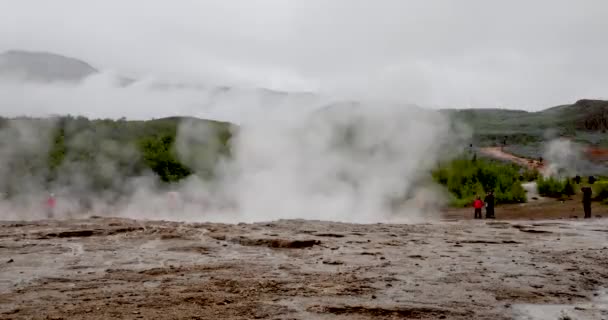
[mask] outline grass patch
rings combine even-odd
[[[515,165],[502,163],[497,161],[482,159],[476,159],[460,158],[441,166],[433,172],[433,177],[436,182],[446,187],[452,197],[451,205],[457,207],[465,207],[471,205],[476,195],[484,197],[487,191],[493,190],[495,195],[496,204],[521,203],[526,201],[526,193],[521,184],[525,176],[532,177],[535,175]]]

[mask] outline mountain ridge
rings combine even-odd
[[[91,75],[99,73],[98,70],[86,62],[81,60],[53,53],[41,51],[9,50],[0,54],[0,75],[10,76],[20,78],[27,80],[47,82],[64,81],[71,82],[80,81]]]
[[[439,111],[455,119],[460,120],[468,124],[479,134],[494,134],[522,132],[540,135],[547,130],[556,129],[565,133],[579,130],[593,132],[606,132],[608,128],[608,101],[587,99],[581,99],[572,104],[559,105],[542,110],[533,112],[515,109],[486,108],[472,109],[439,109]],[[42,51],[8,50],[0,55],[0,74],[18,75],[27,80],[48,82],[63,81],[81,81],[90,76],[101,72],[85,61],[74,58],[49,52]],[[197,89],[210,89],[217,94],[224,94],[236,88],[225,86],[212,86],[160,83],[156,85],[160,89],[180,88],[187,87]],[[262,93],[270,98],[279,98],[289,95],[296,95],[309,98],[314,94],[307,92],[286,92],[257,87],[254,91]],[[326,101],[327,107],[334,105],[358,103],[350,100],[343,100],[336,102]],[[123,77],[118,77],[122,86],[127,86],[138,80]]]

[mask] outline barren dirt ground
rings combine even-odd
[[[0,318],[7,319],[341,319],[558,319],[563,309],[576,319],[608,319],[608,301],[602,289],[608,287],[608,220],[498,221],[461,220],[409,225],[374,224],[366,225],[292,220],[252,224],[189,224],[170,222],[147,222],[113,218],[93,218],[82,220],[23,222],[1,222],[0,227]]]
[[[480,152],[485,155],[493,158],[510,161],[519,165],[532,169],[536,169],[542,172],[545,168],[544,164],[539,163],[536,159],[533,160],[517,156],[513,154],[504,151],[499,147],[486,147],[480,149]]]
[[[504,220],[543,220],[566,219],[570,220],[583,219],[584,215],[582,204],[582,196],[578,194],[568,200],[562,201],[550,198],[542,198],[538,200],[531,199],[528,203],[517,204],[501,205],[496,208],[496,218]],[[471,219],[475,216],[472,208],[453,208],[445,210],[443,217],[446,219],[456,220],[465,219]],[[592,216],[596,218],[604,217],[608,217],[608,206],[593,201],[592,206]]]

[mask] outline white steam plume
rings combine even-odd
[[[98,78],[79,85],[46,85],[22,84],[21,90],[29,91],[29,95],[9,95],[2,104],[14,107],[23,104],[28,108],[59,111],[60,105],[67,103],[69,110],[78,110],[77,105],[99,108],[106,104],[115,110],[127,110],[132,103],[161,108],[173,101],[178,109],[201,106],[194,115],[213,118],[214,113],[240,124],[230,141],[231,155],[227,156],[217,138],[216,126],[186,119],[179,126],[175,149],[180,161],[198,173],[172,186],[162,186],[151,172],[142,169],[137,176],[127,177],[124,172],[141,157],[134,145],[118,145],[114,140],[98,141],[90,128],[64,126],[63,130],[71,132],[65,144],[68,151],[61,165],[54,170],[55,178],[48,182],[49,172],[30,172],[11,184],[12,200],[1,202],[2,219],[37,219],[45,217],[42,207],[48,189],[57,193],[59,218],[96,214],[148,219],[237,222],[297,218],[359,222],[410,221],[433,217],[446,198],[440,188],[431,182],[429,173],[438,162],[456,154],[470,132],[454,125],[443,114],[418,108],[375,104],[337,104],[324,108],[322,100],[306,95],[279,95],[261,90],[251,91],[175,89],[157,90],[140,84],[119,88]],[[22,122],[11,120],[8,127],[1,128],[0,162],[17,163],[33,154],[44,162],[53,142],[51,138],[61,122],[49,120]],[[4,165],[0,177],[5,183],[15,176]],[[100,176],[104,184],[101,193],[93,184]],[[80,159],[82,149],[94,159]],[[212,172],[204,172],[211,167],[217,168]]]
[[[430,183],[429,174],[438,161],[457,153],[455,146],[461,145],[468,132],[455,129],[448,120],[438,113],[420,109],[391,106],[336,105],[307,115],[278,112],[266,115],[266,119],[242,124],[232,141],[233,157],[224,161],[220,167],[216,191],[236,205],[229,215],[243,221],[271,220],[285,218],[298,218],[358,222],[407,221],[432,217],[437,211],[427,209],[440,207],[445,199],[439,188]],[[193,137],[212,137],[207,127],[195,127],[186,121],[179,131],[178,146]],[[211,140],[204,144],[214,144]]]
[[[552,139],[546,146],[543,153],[543,157],[547,164],[547,166],[543,173],[544,175],[557,177],[561,178],[572,177],[576,175],[594,175],[599,174],[605,170],[600,166],[593,163],[586,158],[584,154],[585,151],[584,146],[571,140],[563,138]]]
[[[9,218],[18,217],[22,219],[29,219],[39,216],[44,197],[47,182],[45,178],[48,172],[44,169],[46,162],[55,121],[51,119],[40,120],[28,119],[15,119],[0,128],[0,218]],[[11,202],[1,200],[11,197]],[[40,201],[32,201],[37,198]]]

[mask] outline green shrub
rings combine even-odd
[[[575,194],[575,191],[573,185],[569,179],[568,178],[565,182],[563,192],[563,194],[567,196],[571,196]]]
[[[592,188],[593,188],[594,199],[597,201],[608,202],[608,180],[603,180],[605,181],[599,181],[594,184]]]
[[[535,169],[532,170],[528,169],[524,171],[522,175],[523,180],[529,182],[538,180],[541,176],[539,171]]]
[[[518,183],[514,183],[511,187],[507,192],[501,192],[495,193],[497,203],[521,203],[526,202],[526,192],[524,188]]]
[[[497,204],[514,203],[526,202],[526,194],[520,182],[520,168],[515,165],[509,164],[477,158],[475,161],[465,158],[460,158],[441,166],[432,173],[435,181],[445,186],[452,196],[451,205],[458,207],[471,206],[476,194],[484,198],[487,191],[493,190]]]
[[[558,198],[565,194],[565,190],[566,182],[556,178],[550,177],[546,178],[540,177],[537,182],[537,187],[538,191],[541,196],[549,197]]]
[[[449,204],[451,207],[462,208],[468,207],[472,206],[472,204],[474,200],[474,196],[466,199],[462,199],[452,198]]]

